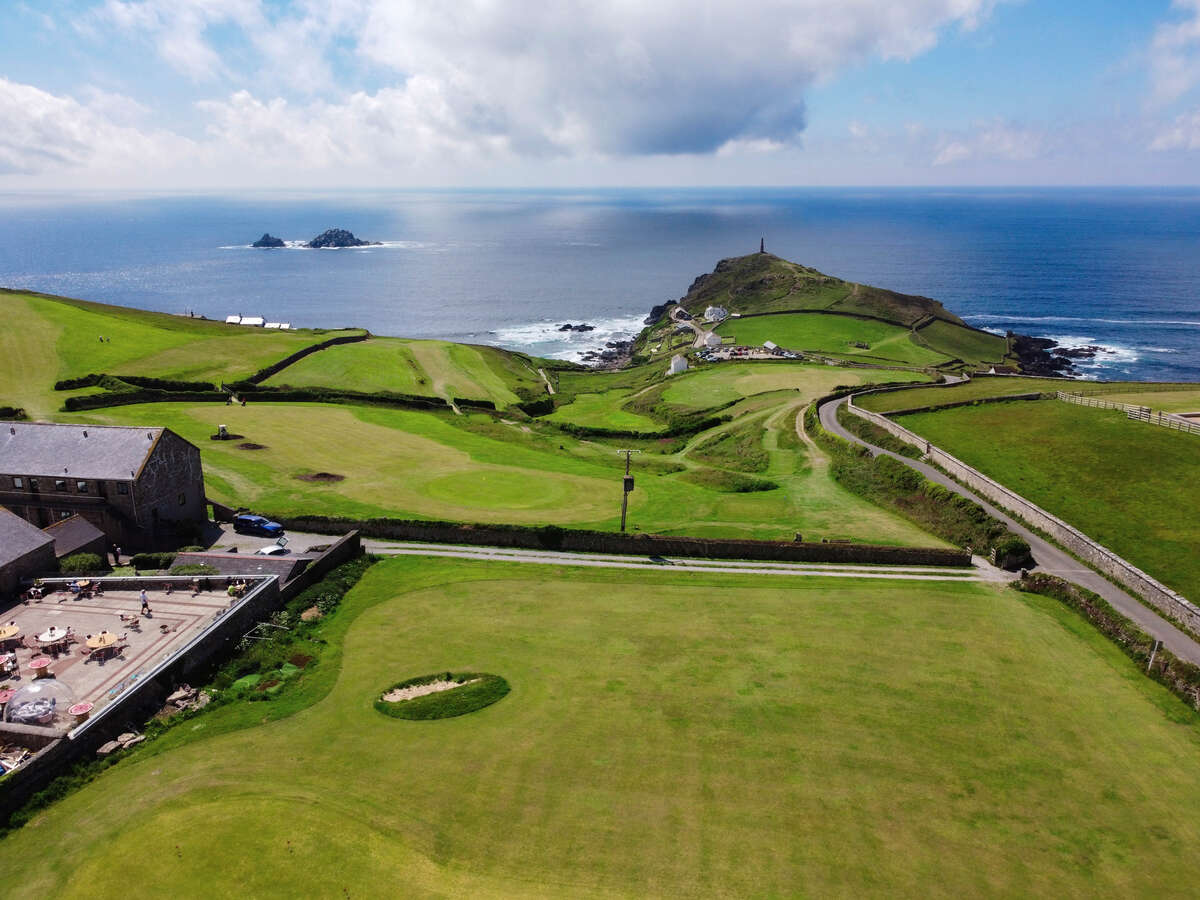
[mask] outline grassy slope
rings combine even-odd
[[[1200,412],[1200,385],[1192,390],[1137,390],[1135,385],[1131,384],[1129,391],[1107,392],[1095,395],[1100,399],[1118,403],[1145,406],[1157,411],[1180,413]]]
[[[1007,341],[1004,337],[978,331],[949,322],[939,320],[932,323],[916,332],[914,339],[918,344],[922,344],[939,353],[973,363],[1000,362],[1007,354]]]
[[[268,379],[268,384],[337,387],[366,391],[390,391],[420,395],[492,400],[501,409],[518,401],[514,388],[523,387],[535,393],[543,391],[542,382],[533,369],[506,352],[495,348],[456,344],[444,341],[391,338],[373,338],[365,342],[334,347],[306,358]]]
[[[550,523],[613,529],[618,522],[620,461],[612,446],[574,439],[555,430],[524,432],[480,416],[460,417],[399,410],[295,404],[252,403],[245,408],[217,405],[151,404],[94,411],[83,416],[59,415],[63,421],[167,425],[202,448],[208,494],[215,499],[252,506],[274,514],[318,513],[355,516],[393,515],[489,522]],[[834,485],[823,471],[796,473],[781,490],[758,494],[727,494],[690,484],[677,475],[651,475],[657,455],[635,464],[639,481],[630,503],[630,523],[642,531],[712,536],[792,539],[794,532],[872,542],[929,546],[941,543],[908,522],[861,501]],[[208,439],[219,423],[269,449],[253,451]],[[302,483],[293,476],[321,471],[347,476],[337,484]]]
[[[1196,476],[1200,462],[1200,438],[1129,420],[1120,412],[1087,408],[1053,400],[1030,403],[1000,403],[902,417],[899,422],[1068,522],[1191,599],[1200,598],[1200,558],[1194,550],[1200,543],[1200,481]]]
[[[396,559],[376,566],[345,602],[353,626],[329,632],[343,668],[328,697],[293,717],[203,740],[206,718],[183,726],[184,744],[120,764],[4,841],[5,858],[22,861],[20,877],[6,882],[8,896],[430,896],[775,896],[849,894],[1158,895],[1189,890],[1200,833],[1197,716],[1149,680],[1083,622],[1046,599],[978,585],[530,569],[470,562]],[[510,696],[475,715],[432,723],[389,720],[370,707],[377,693],[398,678],[449,667],[499,672],[513,684]]]
[[[201,380],[233,379],[245,376],[304,347],[324,340],[338,332],[319,333],[307,330],[288,332],[269,331],[88,302],[0,292],[0,312],[6,334],[0,355],[0,402],[13,395],[35,415],[44,415],[60,406],[63,398],[52,390],[55,380],[99,372]]]
[[[731,335],[737,344],[759,346],[769,340],[786,349],[823,351],[843,356],[890,360],[901,365],[926,366],[948,361],[949,357],[913,343],[908,330],[900,326],[868,319],[808,313],[804,314],[758,316],[728,320],[716,330],[723,335]],[[869,343],[870,349],[864,349],[851,346],[854,341]]]
[[[875,370],[864,370],[786,363],[764,362],[754,363],[716,364],[702,367],[680,376],[675,376],[663,397],[666,402],[686,407],[706,408],[758,393],[784,389],[795,390],[802,396],[809,399],[820,396],[839,385],[855,385],[876,381],[926,381],[928,376],[918,373]]]
[[[854,401],[863,408],[878,412],[887,412],[989,398],[1029,393],[1048,392],[1071,388],[1079,383],[1055,379],[998,376],[994,377],[978,377],[968,382],[945,386],[908,389],[865,396]]]

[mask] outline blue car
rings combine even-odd
[[[277,537],[283,535],[284,531],[283,526],[262,516],[251,514],[240,514],[233,517],[234,530],[238,533],[260,535],[270,537]]]

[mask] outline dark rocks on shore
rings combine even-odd
[[[648,315],[643,322],[644,325],[653,325],[664,315],[671,306],[679,304],[677,300],[673,300],[665,303],[656,305],[652,307]]]
[[[281,239],[273,236],[268,233],[264,233],[261,238],[254,242],[251,246],[255,248],[284,248],[285,242]]]
[[[1012,340],[1012,352],[1016,354],[1019,360],[1021,372],[1025,374],[1053,376],[1062,376],[1076,374],[1071,361],[1059,351],[1050,352],[1059,345],[1054,340],[1010,333]]]
[[[586,323],[575,325],[569,323],[558,326],[558,332],[590,332],[595,330],[595,326]]]
[[[580,358],[585,362],[600,363],[610,365],[618,365],[624,363],[631,355],[634,343],[632,340],[607,341],[603,350],[589,350],[581,353]]]
[[[378,246],[381,242],[373,242],[359,239],[352,232],[339,228],[334,228],[326,231],[310,240],[305,246],[312,249],[339,248],[367,246]]]

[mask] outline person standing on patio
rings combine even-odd
[[[141,612],[143,615],[147,615],[151,614],[151,610],[148,601],[147,591],[143,588],[140,593],[141,608]]]

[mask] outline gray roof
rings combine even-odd
[[[116,426],[78,425],[7,422],[0,424],[0,473],[44,477],[113,480],[131,480],[139,470],[165,429]]]
[[[55,543],[55,555],[59,558],[67,556],[94,542],[99,538],[106,539],[105,533],[88,520],[77,514],[47,526],[43,531],[52,537]]]
[[[3,507],[0,507],[0,565],[16,560],[41,547],[53,542],[53,538],[35,526]]]
[[[204,552],[189,552],[178,554],[171,566],[205,564],[215,567],[221,576],[248,576],[275,575],[279,577],[281,582],[286,582],[304,570],[312,557],[306,555],[262,556],[252,553]]]

